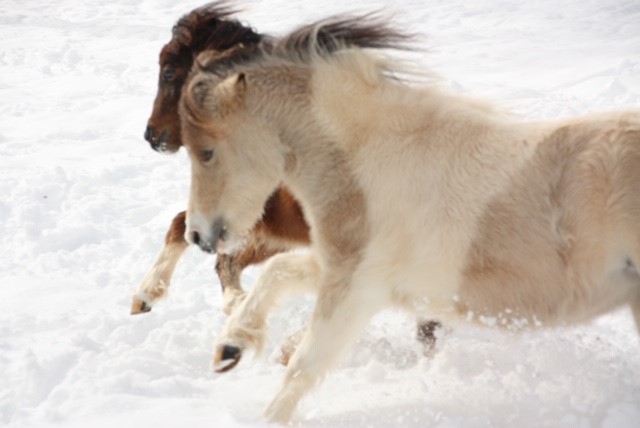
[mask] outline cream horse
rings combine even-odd
[[[462,320],[495,320],[500,327],[554,326],[583,321],[628,304],[640,329],[640,126],[640,111],[609,113],[552,122],[522,122],[477,101],[447,94],[431,83],[420,88],[397,77],[395,62],[361,49],[334,46],[323,22],[300,29],[254,58],[239,58],[211,71],[194,71],[181,100],[182,135],[193,165],[186,238],[205,249],[232,254],[260,217],[266,200],[282,184],[293,191],[311,227],[312,252],[277,255],[267,263],[250,294],[229,319],[217,342],[215,361],[222,369],[233,366],[245,349],[261,347],[268,310],[283,294],[304,289],[318,294],[317,304],[308,328],[289,363],[283,385],[265,412],[269,421],[289,421],[300,399],[324,376],[377,312],[392,305],[447,322]],[[331,23],[335,31],[360,31],[363,37],[379,38],[381,47],[397,33],[369,18],[355,18]]]

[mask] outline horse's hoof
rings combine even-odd
[[[131,315],[141,314],[150,312],[152,308],[151,306],[142,300],[134,296],[131,308]]]
[[[230,370],[236,366],[240,360],[242,356],[242,352],[241,348],[235,346],[229,345],[221,345],[217,350],[215,354],[213,363],[215,372],[222,373]]]

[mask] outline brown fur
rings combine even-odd
[[[182,146],[177,107],[184,83],[197,55],[206,50],[222,52],[240,45],[248,46],[257,45],[264,37],[251,29],[230,18],[235,12],[226,1],[207,4],[194,10],[180,19],[173,28],[171,40],[162,48],[159,58],[160,69],[157,94],[154,101],[152,114],[148,121],[145,137],[153,149],[163,152],[175,152]]]

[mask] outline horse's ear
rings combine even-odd
[[[235,86],[236,86],[236,95],[239,96],[244,97],[245,91],[246,93],[247,84],[246,77],[245,73],[242,73],[242,72],[237,74]]]
[[[247,85],[245,73],[237,73],[228,77],[217,85],[214,90],[218,109],[221,114],[225,114],[235,109],[243,104]]]
[[[233,85],[232,89],[229,94],[230,96],[229,100],[233,99],[237,103],[242,103],[244,99],[247,87],[247,79],[245,73],[241,72],[227,79],[230,81],[230,85]]]
[[[198,122],[207,121],[217,109],[217,104],[213,95],[213,87],[214,83],[211,78],[204,73],[197,73],[191,80],[183,94],[183,99],[182,106],[185,117],[188,117]]]
[[[244,73],[237,73],[216,84],[210,76],[205,73],[199,73],[193,80],[189,86],[189,90],[187,103],[191,113],[201,117],[208,117],[214,114],[224,115],[232,111],[243,103],[244,97],[246,90],[246,77]]]
[[[173,39],[177,40],[180,45],[190,46],[192,42],[192,36],[191,32],[185,26],[181,26],[175,25],[172,32],[173,34]]]

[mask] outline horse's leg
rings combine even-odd
[[[292,356],[301,342],[307,330],[306,326],[287,337],[280,347],[280,355],[277,357],[276,362],[282,365],[287,366]]]
[[[630,305],[637,329],[639,336],[640,334],[640,282],[638,282],[638,287],[635,299],[630,302]],[[634,253],[632,257],[632,263],[636,271],[636,273],[640,274],[640,236],[636,242],[637,242]]]
[[[230,315],[234,307],[239,304],[245,296],[245,292],[242,288],[240,280],[241,272],[244,267],[239,263],[236,255],[218,254],[217,256],[215,268],[220,281],[223,299],[222,307],[223,311],[226,315]]]
[[[632,272],[628,275],[633,277],[635,281],[635,295],[632,295],[628,303],[632,312],[637,330],[640,336],[640,281],[638,278],[640,275],[640,205],[637,204],[637,199],[633,196],[629,196],[628,203],[631,221],[622,230],[622,235],[630,238],[628,253],[627,268]],[[637,175],[632,182],[636,183],[640,178],[640,172],[639,174],[636,167],[632,169]],[[638,153],[638,164],[640,164],[640,153]],[[626,195],[634,195],[630,190]]]
[[[423,347],[423,355],[430,358],[435,354],[437,341],[436,332],[441,330],[444,326],[437,320],[417,319],[416,324],[416,339]],[[280,354],[277,358],[276,362],[286,366],[300,343],[307,328],[303,328],[290,336],[285,340],[281,346],[281,350]]]
[[[289,420],[299,401],[337,362],[347,348],[364,329],[373,315],[383,308],[388,299],[381,292],[380,284],[372,284],[368,281],[355,281],[350,284],[344,284],[337,280],[321,284],[317,304],[310,324],[300,344],[289,362],[282,387],[267,409],[265,415],[269,421],[285,423]],[[334,277],[340,278],[341,274]]]
[[[637,298],[635,302],[631,304],[631,307],[634,318],[638,333],[640,336],[640,298]]]
[[[131,309],[131,314],[137,314],[149,312],[156,301],[164,296],[168,290],[173,272],[178,261],[188,246],[188,244],[184,239],[186,213],[184,211],[177,214],[174,218],[166,235],[164,245],[154,264],[145,275],[142,282],[133,298]]]
[[[275,255],[292,249],[294,246],[283,241],[277,240],[264,235],[258,227],[252,233],[248,242],[239,252],[232,255],[220,254],[217,256],[216,271],[220,279],[223,297],[223,310],[225,314],[230,315],[234,309],[244,298],[246,294],[242,288],[240,279],[243,269],[248,266],[260,263]]]
[[[263,345],[264,331],[267,316],[273,307],[285,296],[294,292],[316,291],[319,268],[313,254],[283,254],[275,256],[266,263],[249,294],[231,314],[217,340],[215,349],[214,362],[217,371],[225,371],[234,367],[240,359],[244,350],[250,348],[260,351]]]
[[[251,232],[248,242],[240,252],[231,256],[219,254],[216,269],[220,278],[223,291],[223,309],[226,314],[230,314],[234,307],[238,305],[245,295],[240,283],[241,272],[246,266],[263,262],[276,254],[290,250],[298,246],[308,245],[310,243],[309,228],[304,219],[301,208],[290,193],[285,188],[279,188],[268,200],[265,204],[263,216]]]
[[[439,321],[433,320],[417,319],[417,325],[416,338],[423,346],[423,354],[428,357],[432,357],[435,352],[436,346],[436,331],[441,329],[442,325]]]

